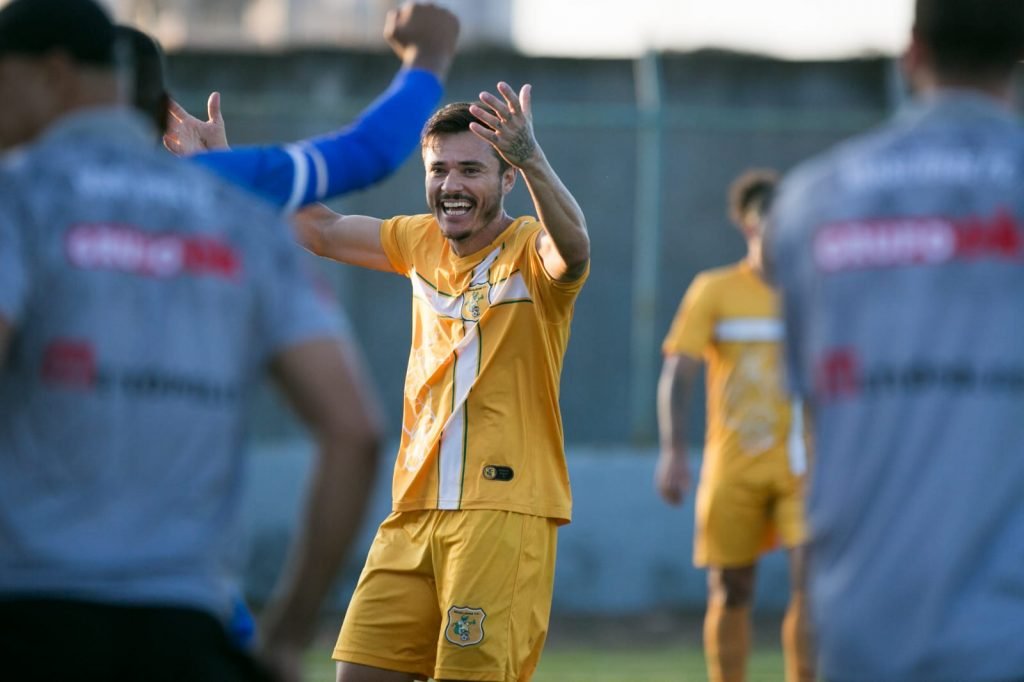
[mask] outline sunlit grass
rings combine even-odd
[[[703,654],[698,648],[661,646],[656,648],[642,649],[572,646],[547,647],[533,682],[707,682]],[[748,682],[780,682],[784,679],[781,651],[766,648],[756,650],[751,660],[747,677]],[[309,682],[331,682],[335,679],[334,665],[328,648],[311,651],[307,659],[306,678]]]

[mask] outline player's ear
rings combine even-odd
[[[515,185],[518,173],[515,167],[508,166],[502,173],[502,192],[503,196],[508,194],[513,189]]]
[[[900,64],[905,81],[911,86],[915,84],[919,75],[927,65],[930,56],[930,52],[926,44],[921,41],[916,31],[912,31],[911,40],[901,57]]]

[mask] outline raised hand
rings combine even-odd
[[[537,159],[539,150],[533,130],[531,100],[532,85],[525,84],[518,94],[506,82],[499,82],[497,86],[501,98],[489,92],[481,92],[480,103],[470,106],[470,112],[483,123],[470,123],[470,130],[494,146],[500,155],[512,166],[521,169],[529,162]]]
[[[383,36],[406,67],[430,70],[441,79],[445,78],[452,62],[459,32],[459,21],[453,13],[435,4],[409,2],[387,14]]]
[[[190,155],[204,151],[229,148],[224,120],[221,113],[219,92],[213,92],[208,99],[208,120],[204,122],[191,115],[174,100],[170,100],[169,105],[168,129],[163,138],[164,146],[173,153],[180,156]]]

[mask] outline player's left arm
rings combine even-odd
[[[470,123],[473,132],[494,146],[498,153],[521,173],[533,200],[539,219],[544,227],[538,238],[537,247],[546,271],[552,278],[561,281],[574,281],[585,273],[590,257],[590,242],[584,215],[577,202],[554,170],[537,141],[533,129],[531,100],[532,86],[525,84],[518,94],[506,82],[499,82],[497,87],[500,97],[486,91],[480,94],[481,105],[472,105],[470,110],[482,123]]]

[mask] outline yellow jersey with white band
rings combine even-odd
[[[570,521],[571,499],[559,405],[559,383],[575,300],[589,272],[569,283],[555,281],[545,271],[535,245],[543,226],[532,217],[519,217],[488,246],[464,258],[454,253],[432,215],[398,216],[382,223],[381,242],[394,270],[410,278],[413,295],[413,332],[404,393],[402,435],[393,478],[393,507],[395,511],[427,509],[482,509],[505,510]]]
[[[783,389],[781,374],[781,344],[783,331],[777,295],[747,263],[742,263],[699,273],[685,295],[662,349],[665,355],[683,354],[706,361],[707,413],[705,456],[715,470],[733,471],[772,466],[772,462],[780,462],[799,475],[807,467],[801,409],[794,409]]]

